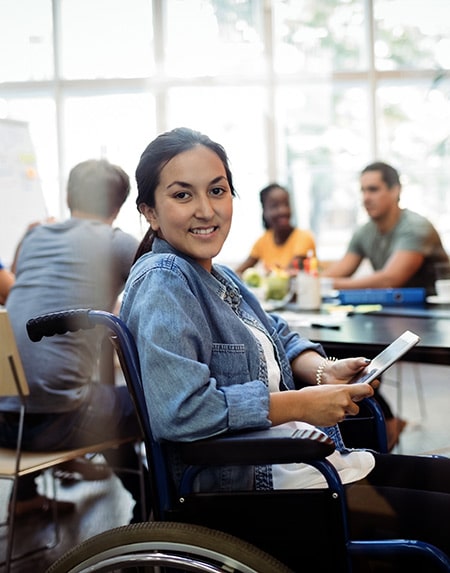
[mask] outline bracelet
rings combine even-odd
[[[334,362],[338,360],[337,358],[333,357],[327,357],[318,367],[316,373],[316,384],[321,386],[322,382],[322,378],[325,367],[328,361],[329,362]]]

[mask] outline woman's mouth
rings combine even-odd
[[[204,228],[195,228],[190,230],[190,232],[196,235],[207,235],[211,234],[219,228],[216,226],[210,226],[212,227]]]

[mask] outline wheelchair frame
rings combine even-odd
[[[376,569],[376,563],[396,563],[394,571],[402,571],[403,561],[407,562],[405,571],[422,559],[435,571],[450,571],[450,558],[439,549],[420,540],[400,539],[374,540],[352,540],[349,536],[344,488],[334,467],[325,458],[335,449],[332,440],[315,431],[295,432],[278,428],[234,434],[182,444],[181,455],[188,468],[177,491],[173,488],[167,469],[164,444],[153,440],[143,389],[137,350],[131,333],[120,318],[105,311],[78,309],[39,316],[27,322],[27,329],[30,339],[36,342],[43,337],[102,325],[109,330],[143,430],[147,459],[152,479],[153,523],[128,526],[107,532],[84,542],[56,562],[46,573],[109,571],[106,555],[114,554],[116,561],[153,567],[163,565],[171,570],[196,571],[265,571],[260,564],[238,563],[239,559],[226,554],[216,542],[214,559],[200,544],[224,535],[234,548],[243,544],[247,549],[263,555],[261,562],[271,559],[272,571],[301,570],[304,564],[313,563],[315,571],[339,571],[346,572],[365,570],[368,562]],[[217,493],[201,494],[193,493],[193,481],[204,466],[211,466],[305,462],[322,471],[329,487],[322,490]],[[132,553],[133,537],[138,531],[151,542],[152,530],[163,536],[149,547],[144,541],[136,544],[143,552]],[[170,537],[168,530],[180,536],[182,549],[175,550],[176,538]],[[189,563],[176,564],[171,559],[181,554]],[[188,540],[180,533],[188,528],[195,532]],[[274,522],[278,536],[267,525],[268,521]],[[306,510],[310,511],[303,520],[295,518]],[[322,511],[327,511],[327,520],[323,519]],[[303,530],[298,527],[300,521],[305,523]],[[194,544],[197,533],[201,543]],[[291,539],[284,538],[287,532],[291,532]],[[230,557],[233,564],[225,565]]]

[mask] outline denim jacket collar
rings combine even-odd
[[[226,277],[222,274],[217,266],[213,264],[211,272],[209,272],[200,265],[192,258],[176,249],[163,239],[156,237],[152,247],[152,252],[157,253],[172,253],[188,261],[197,271],[201,276],[207,286],[224,301],[228,303],[235,312],[238,308],[242,298],[238,286],[234,283],[230,277]]]

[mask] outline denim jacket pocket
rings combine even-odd
[[[247,358],[247,353],[246,346],[242,344],[235,344],[213,343],[210,365],[211,376],[216,379],[218,386],[227,386],[231,384],[236,384],[248,382],[252,379]]]

